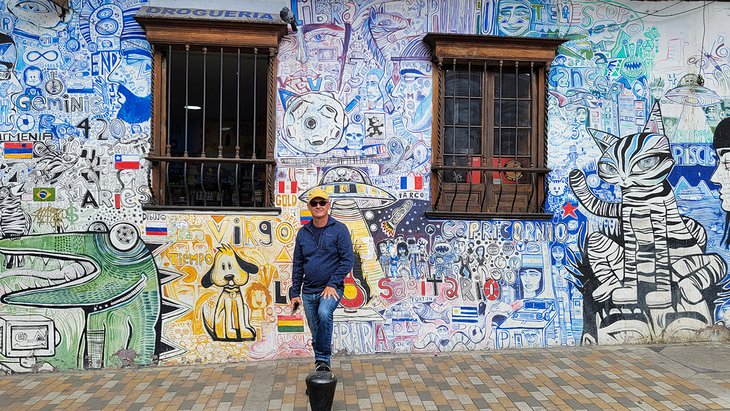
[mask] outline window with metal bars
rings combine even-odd
[[[546,68],[553,56],[559,42],[551,39],[542,45],[540,39],[533,39],[443,34],[429,33],[424,40],[432,47],[436,63],[437,86],[434,94],[437,101],[433,127],[434,150],[432,188],[433,215],[473,217],[477,214],[513,217],[539,217],[543,215],[544,177],[549,170],[545,167],[544,125],[545,121]],[[540,48],[525,41],[536,42]]]
[[[274,77],[277,47],[286,30],[286,25],[250,22],[217,22],[188,20],[172,22],[168,19],[138,18],[153,46],[153,147],[147,158],[153,164],[151,177],[155,203],[147,207],[206,209],[262,209],[273,208],[275,118],[274,113]]]
[[[260,207],[265,205],[266,181],[272,167],[266,156],[267,90],[268,56],[259,56],[257,48],[252,51],[238,48],[187,46],[181,47],[169,46],[165,54],[167,85],[167,134],[164,143],[167,158],[161,171],[166,181],[163,198],[165,205],[180,206]]]

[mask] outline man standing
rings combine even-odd
[[[315,356],[315,371],[330,371],[330,363],[333,328],[333,313],[344,293],[344,278],[353,269],[354,255],[349,231],[346,226],[329,215],[331,206],[328,193],[320,188],[313,188],[310,193],[307,206],[312,215],[312,221],[303,226],[297,234],[293,259],[292,285],[289,292],[292,312],[302,303],[312,336],[312,344]]]

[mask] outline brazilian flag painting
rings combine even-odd
[[[55,188],[33,188],[33,201],[40,202],[50,202],[55,201],[56,195]]]

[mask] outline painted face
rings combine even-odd
[[[432,96],[431,64],[427,62],[421,61],[412,62],[406,61],[401,61],[399,73],[395,87],[392,92],[392,97],[400,101],[399,108],[405,120],[406,128],[412,132],[421,132],[430,129],[432,117]]]
[[[315,185],[317,180],[317,170],[314,168],[297,168],[295,171],[295,179],[297,182],[298,190],[306,191],[307,190]]]
[[[616,44],[622,30],[621,26],[610,20],[606,20],[604,21],[597,21],[590,30],[590,34],[598,36],[596,40],[603,42],[605,46],[604,49],[608,51],[612,50]]]
[[[531,15],[531,11],[529,3],[521,1],[508,0],[499,2],[499,7],[497,19],[498,29],[502,34],[510,36],[518,36],[523,34],[529,30]]]
[[[46,28],[55,28],[61,21],[59,17],[62,13],[62,9],[49,0],[8,0],[6,4],[7,10],[18,18],[19,21],[25,22],[37,27]]]
[[[14,41],[8,36],[0,33],[0,87],[2,87],[2,91],[9,94],[15,91],[19,91],[21,87],[15,72],[15,67],[17,60],[17,51]]]
[[[109,75],[109,81],[122,84],[137,97],[149,96],[149,77],[151,73],[151,61],[149,52],[145,50],[129,50],[124,52],[124,61],[115,68]]]
[[[730,149],[719,149],[717,153],[719,159],[717,167],[711,177],[712,182],[720,185],[720,192],[721,206],[723,210],[730,212]]]
[[[333,92],[339,90],[343,64],[347,47],[346,43],[349,36],[348,29],[336,25],[322,24],[313,24],[303,27],[303,40],[299,45],[299,50],[297,57],[298,64],[291,75],[300,80],[316,82],[322,81],[320,90]]]
[[[535,269],[525,269],[520,272],[520,278],[522,285],[524,293],[524,298],[530,298],[535,297],[540,284],[541,274],[539,270]]]
[[[379,87],[379,83],[380,79],[375,73],[371,72],[367,76],[365,85],[367,98],[371,101],[376,101],[382,97]]]
[[[562,261],[565,255],[565,252],[562,246],[554,246],[552,250],[552,254],[553,258],[557,261]]]
[[[25,81],[26,85],[31,87],[35,87],[39,86],[42,82],[42,73],[40,69],[36,68],[27,68],[25,72],[24,71],[25,77]]]

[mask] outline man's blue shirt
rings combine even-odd
[[[293,261],[292,285],[289,292],[290,298],[299,297],[301,293],[321,293],[327,285],[336,288],[342,288],[346,276],[352,270],[354,262],[354,254],[349,230],[344,224],[329,216],[327,223],[322,229],[319,241],[315,241],[315,237],[312,229],[313,222],[308,223],[300,228],[296,237]]]

